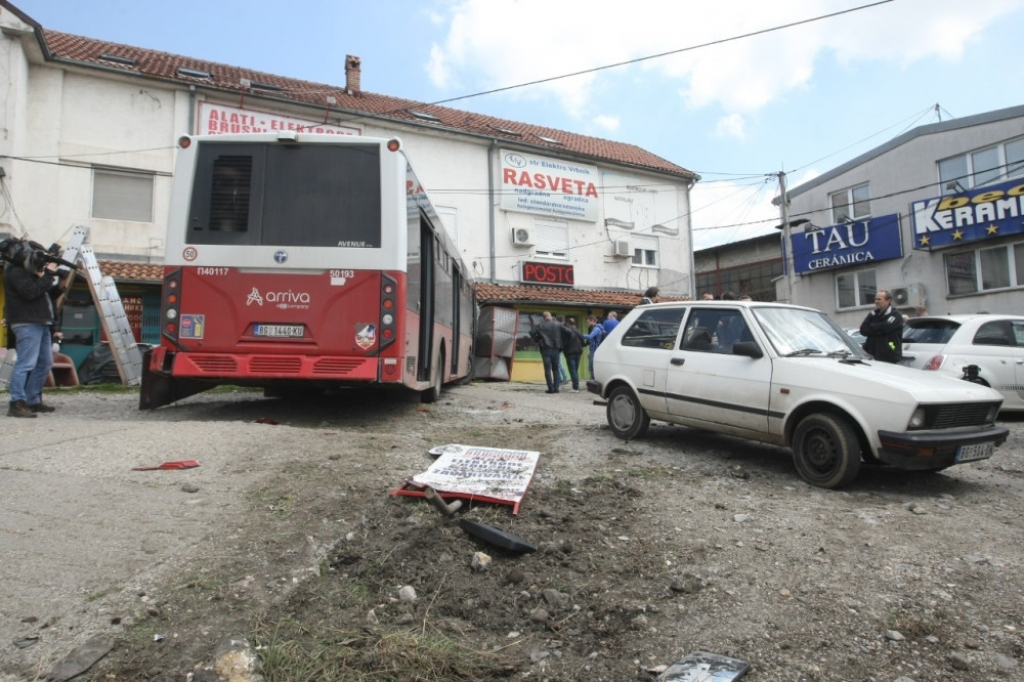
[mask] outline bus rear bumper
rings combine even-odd
[[[195,379],[237,380],[284,379],[358,382],[401,381],[401,370],[398,360],[373,357],[354,357],[287,354],[253,354],[192,352],[182,353],[160,348],[155,350],[149,364],[150,370],[175,377]]]

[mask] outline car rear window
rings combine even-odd
[[[904,327],[903,340],[908,343],[946,344],[960,326],[957,322],[947,320],[912,320],[907,321]]]
[[[654,348],[673,350],[685,308],[662,308],[645,311],[637,318],[623,336],[621,342],[622,346]]]

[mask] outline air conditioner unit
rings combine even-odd
[[[614,240],[614,255],[617,257],[632,257],[633,253],[629,240]]]
[[[512,240],[514,245],[528,246],[533,244],[532,236],[529,230],[525,228],[514,228],[512,231]]]
[[[924,285],[920,283],[913,283],[900,287],[896,287],[891,290],[892,305],[897,308],[922,308],[926,307],[926,298]]]

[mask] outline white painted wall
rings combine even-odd
[[[18,235],[18,218],[30,238],[41,243],[63,242],[74,225],[88,225],[91,245],[100,257],[161,262],[177,138],[185,133],[203,94],[193,95],[186,89],[108,71],[87,70],[28,59],[23,48],[33,46],[35,37],[6,32],[0,36],[0,60],[8,63],[8,86],[0,90],[0,109],[6,134],[0,137],[0,153],[12,158],[0,159],[12,202],[4,205],[0,220]],[[577,289],[619,289],[639,292],[655,284],[666,294],[690,294],[689,185],[679,179],[581,159],[570,160],[635,178],[640,185],[658,188],[660,206],[670,206],[654,219],[672,227],[676,234],[656,233],[660,264],[655,268],[634,266],[630,259],[612,257],[612,240],[631,237],[606,225],[603,201],[596,221],[570,220],[570,256],[568,260],[538,258],[531,249],[511,244],[511,227],[532,224],[534,215],[501,210],[499,198],[488,190],[501,188],[499,149],[515,146],[419,126],[404,126],[364,120],[343,122],[361,128],[364,135],[400,138],[432,201],[458,220],[458,248],[478,279],[506,283],[520,282],[521,263],[526,260],[574,265]],[[93,166],[155,173],[154,214],[150,222],[92,219]],[[246,97],[245,107],[316,121],[321,113]],[[529,149],[530,154],[558,158],[556,151]],[[237,108],[241,103],[225,96],[216,103]],[[12,26],[13,16],[5,11],[0,24]]]

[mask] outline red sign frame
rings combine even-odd
[[[522,262],[522,282],[526,283],[574,287],[574,266],[558,264],[535,262]]]

